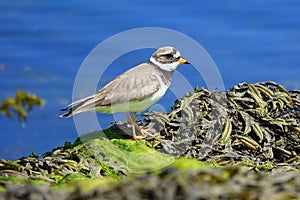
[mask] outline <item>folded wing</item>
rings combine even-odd
[[[123,73],[110,82],[96,93],[83,99],[74,102],[67,107],[61,110],[67,112],[61,115],[62,118],[69,117],[75,114],[82,112],[94,110],[97,107],[104,106],[108,106],[121,103],[132,101],[140,101],[150,97],[161,88],[161,81],[158,75],[159,74],[154,72],[158,69],[154,66],[148,64],[142,64]]]

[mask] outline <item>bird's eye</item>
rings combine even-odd
[[[165,57],[169,58],[173,58],[173,54],[166,54]]]

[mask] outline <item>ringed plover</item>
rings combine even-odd
[[[179,51],[173,47],[169,46],[165,46],[158,49],[153,53],[149,61],[136,66],[121,74],[111,81],[101,89],[94,94],[74,102],[70,104],[65,108],[60,111],[67,111],[59,117],[66,118],[82,112],[92,111],[96,111],[109,114],[119,112],[127,112],[126,118],[132,125],[133,139],[142,139],[147,135],[135,122],[136,113],[144,111],[159,100],[165,93],[170,85],[175,69],[181,64],[189,64],[189,62],[183,58],[181,56]],[[135,132],[136,128],[141,134],[141,136],[137,136]],[[134,113],[130,117],[130,112]]]

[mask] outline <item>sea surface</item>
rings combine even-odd
[[[43,109],[35,108],[29,115],[26,125],[22,126],[16,119],[8,119],[0,114],[0,158],[9,159],[15,159],[26,156],[33,152],[39,155],[58,146],[62,146],[65,141],[74,141],[78,135],[72,118],[64,119],[59,118],[61,108],[71,102],[74,81],[79,68],[86,57],[99,43],[116,34],[131,29],[145,27],[161,27],[178,31],[192,38],[203,46],[216,64],[221,75],[226,89],[240,82],[256,82],[270,80],[277,82],[290,89],[300,89],[300,1],[262,0],[242,1],[238,0],[220,1],[202,1],[194,0],[188,1],[164,0],[140,1],[136,0],[128,1],[90,1],[80,0],[50,1],[42,0],[28,1],[10,0],[0,2],[0,102],[10,96],[14,96],[17,89],[24,90],[38,95],[45,100],[46,104]],[[123,55],[110,65],[99,82],[99,88],[117,75],[135,65],[148,60],[154,49],[145,49]],[[206,87],[202,77],[196,74],[194,67],[179,67],[178,71],[194,86],[198,85]],[[176,98],[174,94],[168,92],[153,109],[162,109],[169,110]],[[98,118],[101,123],[101,127],[107,127],[114,120],[125,120],[125,114],[114,116],[99,113]],[[182,56],[189,57],[182,52]],[[182,94],[189,91],[182,90]]]

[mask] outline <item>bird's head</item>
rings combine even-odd
[[[189,62],[183,58],[181,57],[180,53],[176,48],[169,46],[165,46],[156,50],[152,55],[150,59],[151,62],[162,69],[168,71],[173,71],[181,64],[189,64]]]

